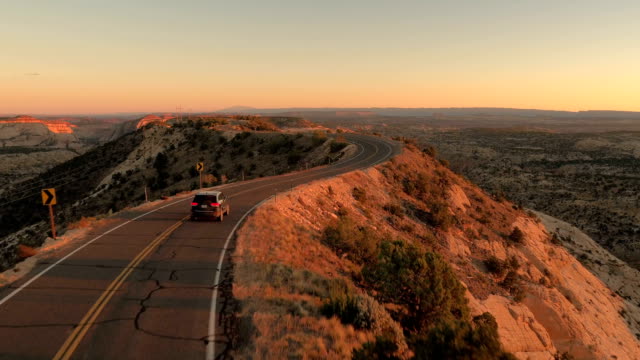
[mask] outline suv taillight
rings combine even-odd
[[[200,205],[196,202],[193,202],[192,201],[191,206],[197,206]]]
[[[220,203],[213,202],[212,204],[211,202],[211,206],[218,207],[220,206]]]

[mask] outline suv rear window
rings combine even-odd
[[[206,203],[217,202],[217,199],[215,195],[196,195],[193,201],[199,203],[199,204]]]

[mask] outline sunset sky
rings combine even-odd
[[[175,110],[177,104],[194,111],[208,111],[236,105],[263,107],[505,107],[574,110],[600,109],[640,111],[640,1],[593,1],[589,0],[535,1],[512,0],[392,1],[361,0],[184,1],[0,0],[0,114],[86,113]]]

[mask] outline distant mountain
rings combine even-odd
[[[244,106],[235,106],[233,107],[220,110],[219,112],[232,113],[255,114],[274,114],[318,112],[342,114],[361,114],[365,113],[386,116],[432,116],[436,115],[457,116],[486,115],[491,116],[546,117],[569,118],[583,118],[587,117],[594,118],[617,118],[640,119],[640,112],[595,110],[571,112],[573,111],[565,111],[528,109],[482,107],[472,108],[368,108],[255,108]]]
[[[234,106],[227,108],[219,110],[216,112],[223,113],[250,113],[258,109],[251,107],[237,105],[239,106]]]

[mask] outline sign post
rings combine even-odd
[[[42,189],[41,193],[43,206],[44,205],[49,207],[49,211],[52,233],[52,238],[56,240],[55,218],[54,216],[53,205],[56,205],[57,203],[56,193],[54,188],[49,188],[47,189]]]
[[[202,189],[202,174],[204,167],[204,163],[202,162],[198,162],[196,165],[196,169],[199,173],[200,177],[200,189]]]

